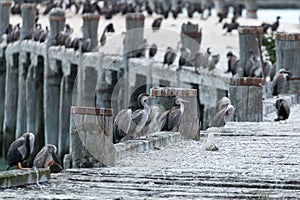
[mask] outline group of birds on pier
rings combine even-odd
[[[26,132],[28,133],[24,133],[21,137],[17,138],[14,142],[10,144],[7,155],[8,166],[6,170],[8,170],[12,167],[17,165],[18,169],[27,170],[25,169],[30,169],[31,166],[38,168],[49,168],[54,165],[55,165],[60,169],[58,170],[62,170],[59,159],[57,153],[57,147],[54,145],[50,144],[46,144],[36,155],[33,161],[33,164],[31,165],[29,160],[33,153],[35,140],[35,135],[30,132]]]
[[[114,127],[113,142],[116,143],[123,141],[127,139],[132,139],[139,138],[142,136],[159,131],[165,131],[178,132],[179,128],[181,122],[185,107],[184,102],[188,102],[180,97],[174,97],[169,104],[171,108],[167,109],[162,105],[156,104],[150,104],[149,101],[152,97],[145,93],[142,93],[137,96],[138,109],[128,108],[122,110],[115,116],[114,123]]]

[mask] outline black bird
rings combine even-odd
[[[273,79],[273,84],[272,86],[273,90],[272,95],[274,96],[278,96],[283,90],[285,86],[287,79],[291,74],[290,72],[285,69],[280,69],[275,75]]]
[[[161,21],[162,23],[163,18],[159,17],[160,18],[155,19],[152,24],[152,28],[154,32],[158,30],[159,30],[159,29],[161,25]]]
[[[57,149],[55,145],[50,144],[46,144],[38,153],[35,158],[32,165],[38,168],[50,168],[51,166],[56,165],[62,170],[57,153]]]
[[[109,23],[105,28],[103,31],[103,32],[100,38],[100,42],[101,46],[104,46],[106,42],[106,37],[107,39],[106,34],[106,32],[115,32],[114,27],[112,23]]]
[[[13,142],[10,146],[8,150],[7,156],[8,166],[6,170],[15,165],[17,165],[19,169],[26,169],[22,167],[22,164],[23,162],[28,160],[33,151],[35,139],[35,135],[32,133],[24,133],[24,134]]]
[[[223,12],[221,12],[217,13],[217,15],[219,18],[218,22],[221,23],[222,23],[223,19],[227,18],[228,14],[229,8],[228,6],[225,6]]]
[[[226,33],[227,31],[227,33],[231,33],[233,29],[234,30],[237,30],[239,26],[239,23],[237,22],[234,22],[230,23],[224,23],[223,28],[224,29],[228,28],[227,29]]]
[[[188,63],[191,53],[191,51],[187,48],[183,48],[183,47],[180,49],[181,53],[179,60],[178,66],[178,70],[181,70],[182,68],[182,66],[186,65]]]
[[[272,32],[277,31],[277,30],[279,26],[279,19],[282,17],[278,16],[277,15],[276,22],[274,23],[270,26],[272,31]]]
[[[267,23],[262,23],[261,26],[263,29],[263,33],[266,34],[268,30],[271,25]]]
[[[226,56],[227,56],[228,62],[228,68],[227,72],[229,73],[231,72],[233,76],[236,74],[237,74],[237,72],[239,65],[239,61],[236,55],[234,55],[231,51],[229,52],[228,52]]]
[[[163,65],[167,64],[168,66],[168,67],[173,64],[173,63],[176,58],[176,54],[172,48],[171,47],[167,47],[166,54],[165,52],[164,58]]]
[[[41,33],[39,40],[41,42],[45,42],[49,33],[48,25],[47,27],[46,25],[45,30],[42,30]]]
[[[278,121],[285,120],[286,123],[289,116],[290,112],[290,108],[286,100],[284,99],[277,99],[274,105],[276,109],[277,117],[274,121]]]
[[[11,8],[11,13],[12,15],[19,14],[20,16],[21,12],[21,3],[15,3]]]
[[[168,113],[167,112],[166,120],[161,130],[162,131],[168,131],[177,132],[179,129],[180,124],[182,119],[182,117],[184,110],[184,103],[182,102],[187,102],[187,101],[182,99],[178,97],[176,97],[175,100],[175,105],[171,107]]]
[[[149,50],[149,57],[152,58],[156,55],[157,51],[157,45],[153,43],[150,47]]]

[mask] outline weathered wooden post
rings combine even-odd
[[[190,58],[193,58],[196,53],[199,52],[202,39],[202,31],[201,27],[199,30],[199,25],[197,24],[193,24],[189,22],[187,24],[185,23],[182,24],[181,29],[181,43],[183,48],[188,48],[191,52]]]
[[[99,20],[100,16],[99,15],[89,14],[85,14],[82,16],[83,20],[83,38],[90,38],[92,43],[92,49],[94,49],[98,44],[98,28]]]
[[[26,130],[26,86],[25,88],[26,83],[27,73],[30,63],[30,54],[25,52],[20,52],[19,61],[19,75],[18,79],[19,83],[18,89],[19,87],[18,94],[18,101],[17,116],[17,120],[16,137],[20,137]],[[34,27],[36,14],[36,5],[34,4],[30,4],[26,3],[21,5],[22,21],[22,26],[20,32],[21,32],[20,36],[21,40],[22,40],[26,39]]]
[[[111,166],[115,166],[115,151],[114,146],[112,142],[113,126],[113,110],[105,108],[85,107],[80,107],[74,106],[71,108],[70,135],[70,144],[71,142],[70,149],[72,168],[94,167]]]
[[[170,109],[171,105],[174,100],[175,96],[183,99],[187,101],[188,102],[183,102],[184,104],[184,111],[179,128],[179,132],[183,135],[184,138],[198,140],[200,136],[200,121],[199,104],[197,96],[197,89],[179,88],[159,87],[157,88],[151,88],[150,91],[150,96],[155,97],[154,103],[155,102],[156,103],[164,106],[166,110]]]
[[[229,94],[229,98],[232,104],[235,108],[234,121],[243,121],[258,122],[262,121],[263,115],[262,93],[262,89],[265,83],[265,79],[259,78],[246,77],[244,78],[230,78]]]
[[[5,47],[0,47],[0,143],[2,146],[3,132],[3,128],[4,112],[5,92],[5,87],[6,67],[6,61],[4,51],[5,53]],[[10,9],[11,5],[11,1],[0,1],[0,22],[1,20],[0,27],[0,36],[2,36],[5,32],[9,24]],[[0,43],[3,41],[2,37],[0,37]],[[0,150],[0,156],[2,153],[2,147]]]
[[[123,64],[122,68],[124,68],[125,78],[124,78],[127,83],[124,83],[124,87],[123,90],[120,90],[120,95],[121,99],[125,99],[125,101],[121,102],[121,107],[125,108],[125,102],[130,99],[131,93],[128,81],[129,81],[129,73],[126,73],[130,71],[130,70],[128,66],[128,59],[131,58],[136,57],[138,51],[137,51],[144,40],[144,23],[145,17],[143,14],[139,13],[128,13],[126,16],[126,34],[124,47],[123,52]]]
[[[48,55],[48,49],[47,52],[44,56],[45,60],[44,79],[44,107],[45,129],[45,143],[57,145],[58,143],[58,136],[59,114],[59,109],[60,87],[61,78],[62,74],[58,71],[54,71],[50,66],[50,61]],[[55,38],[58,33],[64,29],[65,23],[65,14],[63,10],[59,8],[56,8],[51,10],[49,17],[50,23],[50,34],[47,41],[46,46],[47,44],[47,49],[55,42]]]
[[[224,13],[225,5],[226,4],[225,0],[214,0],[214,6],[217,14],[220,13]]]
[[[292,33],[280,32],[275,34],[276,59],[276,71],[277,71],[282,68],[288,69],[292,74],[292,78],[288,81],[289,91],[289,93],[292,93],[300,95],[300,41],[300,34],[298,33]]]
[[[247,18],[255,18],[255,19],[257,18],[257,14],[256,13],[258,7],[257,4],[257,0],[245,0],[245,2],[246,14]]]
[[[73,87],[76,79],[77,73],[77,66],[69,63],[63,63],[64,67],[68,67],[71,69],[65,71],[69,71],[69,74],[64,74],[64,75],[61,80],[60,97],[59,119],[59,125],[58,144],[58,153],[61,159],[63,159],[65,154],[69,153],[70,143],[70,111],[72,103],[72,99]]]
[[[263,29],[262,27],[258,26],[240,26],[238,29],[239,36],[240,58],[240,65],[243,69],[247,71],[249,69],[245,69],[248,59],[251,54],[251,50],[253,53],[253,54],[260,58],[260,49],[259,44],[261,44],[261,42],[259,43],[258,39],[260,40],[262,39]]]

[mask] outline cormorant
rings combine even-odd
[[[157,45],[153,43],[150,47],[149,50],[149,57],[152,58],[156,55],[157,51]]]
[[[289,116],[290,112],[290,108],[286,100],[284,99],[277,99],[274,105],[276,109],[277,117],[274,121],[278,121],[285,120],[286,123]]]
[[[176,57],[176,53],[174,51],[171,47],[167,47],[166,54],[165,52],[164,58],[163,65],[167,64],[168,66],[172,65]]]
[[[154,32],[158,30],[159,30],[159,29],[161,25],[161,23],[163,19],[162,17],[158,17],[160,18],[155,19],[152,24],[152,28]]]
[[[273,90],[272,95],[274,96],[278,96],[282,91],[283,90],[287,80],[287,76],[288,77],[290,76],[290,72],[285,69],[280,69],[275,75],[273,81],[273,87],[272,85]]]
[[[6,170],[15,165],[17,165],[19,169],[27,169],[22,167],[22,163],[27,160],[28,160],[33,151],[35,139],[35,135],[32,133],[24,133],[24,134],[13,142],[10,146],[8,150],[7,156],[8,166]]]

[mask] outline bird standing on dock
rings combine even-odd
[[[168,47],[167,48],[166,52],[164,56],[163,67],[166,63],[167,64],[169,68],[170,65],[172,65],[176,58],[176,54],[174,50],[172,49],[174,48]]]
[[[217,113],[228,106],[229,105],[231,105],[231,102],[229,98],[224,96],[225,97],[223,97],[216,102],[216,113]]]
[[[277,117],[274,121],[278,121],[285,120],[286,124],[290,113],[290,108],[287,101],[284,99],[277,99],[274,105],[276,109]]]
[[[158,48],[156,44],[153,43],[150,47],[149,50],[149,58],[153,58],[156,54],[157,52],[157,48]]]
[[[180,129],[179,128],[182,118],[182,116],[184,112],[185,107],[183,102],[187,102],[187,101],[178,97],[176,97],[175,100],[175,105],[171,107],[168,113],[167,112],[166,120],[161,130],[162,131],[169,131],[176,132]]]
[[[49,168],[54,165],[56,165],[62,170],[57,153],[57,147],[54,145],[50,144],[46,144],[39,152],[36,156],[33,162],[33,166],[37,167],[38,168]]]
[[[155,19],[152,24],[152,28],[153,32],[157,31],[157,29],[158,31],[161,25],[161,23],[163,19],[164,18],[160,17],[156,19]]]
[[[7,170],[11,167],[15,165],[17,165],[19,169],[26,169],[28,168],[23,168],[22,165],[23,162],[28,160],[33,151],[35,139],[35,135],[32,133],[24,133],[24,134],[13,142],[10,146],[8,150],[7,156],[8,164]]]
[[[272,86],[273,90],[272,95],[274,96],[278,96],[283,90],[285,86],[287,80],[287,76],[288,77],[290,76],[290,72],[285,69],[280,69],[275,75],[273,80],[273,84]]]
[[[213,118],[210,122],[209,127],[222,127],[222,132],[225,132],[225,125],[229,119],[234,113],[235,112],[235,108],[230,104],[228,105],[216,113]]]

